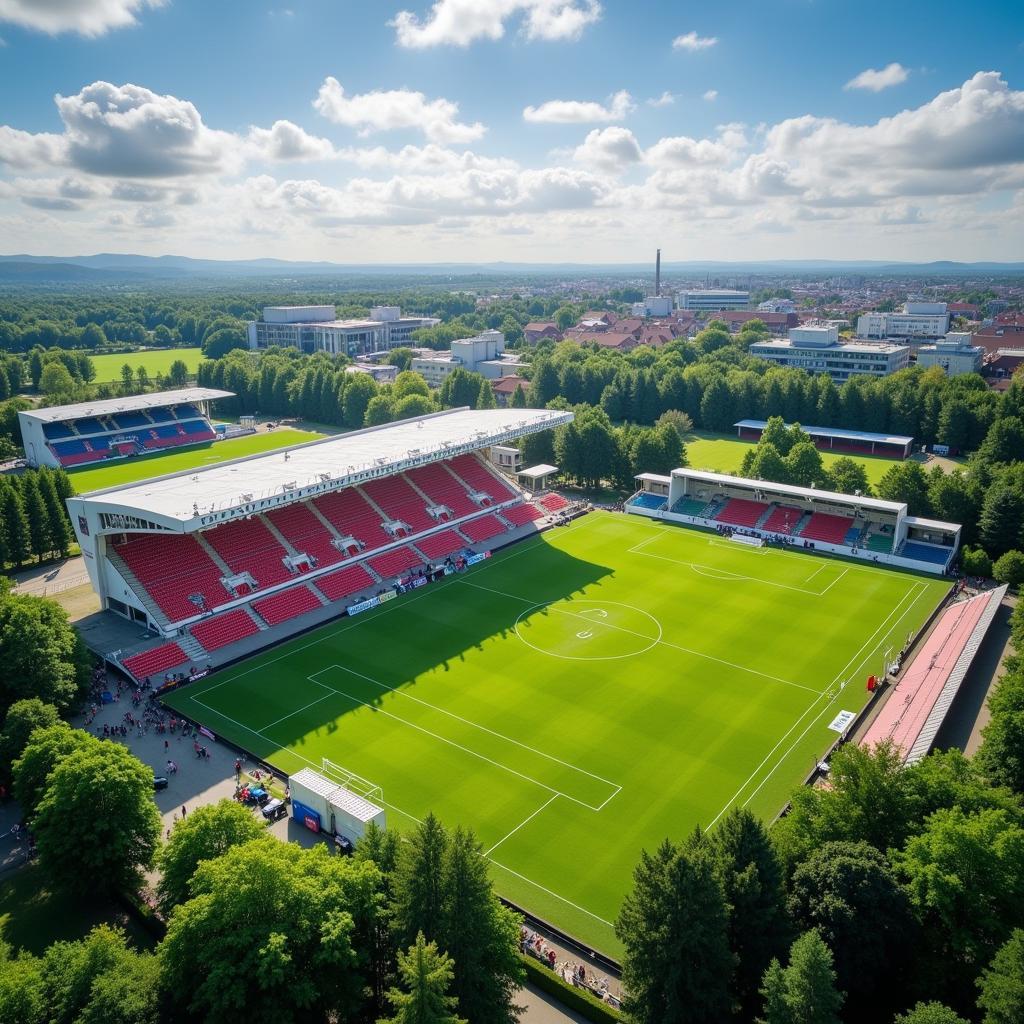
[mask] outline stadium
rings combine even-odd
[[[456,409],[70,498],[67,503],[95,590],[120,630],[118,644],[96,649],[123,672],[161,688],[165,704],[292,779],[296,821],[358,837],[360,821],[381,820],[400,831],[429,813],[476,830],[502,897],[613,957],[620,950],[612,925],[640,850],[714,824],[731,806],[744,805],[770,821],[795,787],[811,777],[878,693],[864,681],[891,675],[923,629],[950,608],[951,582],[942,575],[957,550],[959,526],[915,519],[895,503],[680,469],[667,476],[642,473],[624,509],[590,509],[549,490],[532,490],[491,462],[490,450],[572,421],[571,411]],[[947,642],[908,695],[908,713],[886,726],[908,752],[934,732],[990,612],[982,606],[949,619]]]

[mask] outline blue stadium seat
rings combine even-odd
[[[931,545],[918,543],[907,540],[899,553],[904,557],[941,565],[945,565],[950,555],[950,549],[937,547]]]
[[[75,421],[76,428],[81,435],[86,435],[105,432],[106,428],[96,418],[84,418]]]
[[[659,510],[664,508],[667,499],[663,496],[645,492],[635,496],[631,503],[635,506],[652,510]]]
[[[48,423],[43,426],[44,435],[48,440],[75,436],[70,427],[63,423]]]

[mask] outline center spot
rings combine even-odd
[[[538,652],[569,660],[611,660],[631,657],[649,650],[661,640],[662,630],[659,621],[648,613],[633,606],[614,602],[577,599],[566,599],[527,608],[516,620],[515,631],[521,641]]]

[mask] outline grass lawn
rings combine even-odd
[[[742,459],[747,449],[754,447],[754,443],[741,440],[732,435],[724,435],[693,431],[685,441],[688,464],[694,469],[726,473],[738,473]],[[869,482],[873,486],[877,485],[886,471],[899,460],[843,453],[835,454],[822,450],[823,463],[826,469],[844,454],[865,466]]]
[[[283,448],[317,439],[320,435],[314,433],[289,429],[278,429],[226,440],[210,442],[178,451],[162,452],[113,461],[108,465],[68,470],[76,492],[81,494],[114,486],[126,485],[141,480],[189,469],[209,466],[236,458]]]
[[[152,379],[158,373],[167,374],[172,363],[179,359],[185,362],[193,377],[202,359],[201,349],[196,347],[161,350],[149,350],[143,349],[134,352],[91,356],[96,372],[95,382],[121,381],[121,369],[127,362],[135,371],[142,365]]]
[[[499,892],[607,952],[620,953],[612,927],[641,848],[684,837],[696,824],[711,828],[729,806],[745,805],[770,820],[836,737],[829,724],[840,710],[858,711],[866,701],[865,678],[924,621],[948,588],[945,582],[788,550],[746,548],[710,534],[620,514],[593,512],[572,524],[500,551],[486,562],[353,619],[344,618],[171,694],[167,703],[288,772],[328,759],[382,787],[390,827],[404,828],[432,810],[446,823],[472,826],[489,857]]]
[[[95,926],[105,923],[122,927],[137,948],[153,948],[154,940],[118,903],[84,896],[79,900],[70,895],[49,891],[38,865],[32,864],[5,874],[0,885],[0,937],[18,950],[26,950],[38,955],[55,941],[82,939]],[[88,892],[89,886],[85,885],[82,892]]]

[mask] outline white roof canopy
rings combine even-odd
[[[234,392],[198,387],[102,400],[24,411],[21,415],[46,423],[60,422],[82,418],[114,414],[202,401],[211,401],[234,396]]]
[[[558,472],[558,467],[545,464],[542,464],[519,471],[517,475],[525,478],[529,480],[536,480],[552,474]]]

